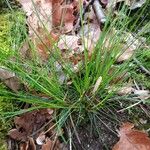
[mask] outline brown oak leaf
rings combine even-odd
[[[128,122],[126,123],[125,123],[121,126],[119,131],[118,131],[120,138],[119,142],[116,144],[115,145],[112,150],[150,150],[150,139],[147,134],[141,131],[134,129],[133,130],[134,124]]]
[[[19,117],[15,117],[14,121],[15,123],[16,129],[13,129],[9,131],[8,135],[13,139],[19,141],[26,141],[28,136],[29,136],[33,133],[38,130],[48,121],[52,118],[52,116],[53,110],[49,109],[39,109],[41,110],[37,110],[30,112],[28,112],[24,114]]]
[[[73,24],[75,20],[74,11],[74,7],[75,9],[74,3],[68,4],[62,4],[59,2],[53,1],[52,4],[52,13],[53,11],[52,17],[52,21],[53,27],[59,27],[59,28],[61,31],[62,32],[66,33],[71,31],[73,28]]]

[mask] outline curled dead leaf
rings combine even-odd
[[[58,48],[62,50],[72,50],[76,49],[80,50],[81,47],[82,46],[78,44],[78,42],[80,38],[78,36],[72,35],[62,35],[61,34],[60,39],[58,43]]]

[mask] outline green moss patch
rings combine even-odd
[[[25,16],[22,12],[18,11],[14,12],[5,12],[0,14],[0,52],[1,56],[7,56],[11,54],[17,49],[18,49],[23,40],[24,40],[25,36],[26,27],[25,24]]]

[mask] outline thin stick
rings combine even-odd
[[[108,131],[109,130],[114,134],[118,136],[118,134],[109,127],[105,122],[100,119],[101,118],[96,115],[99,120],[99,122],[100,120],[102,124],[107,127]]]
[[[71,125],[72,124],[75,134],[79,143],[81,144],[81,142],[76,129],[72,118],[70,114]]]
[[[122,112],[133,107],[138,105],[143,102],[145,101],[142,100],[138,102],[133,104],[134,105],[131,105],[116,112]]]
[[[146,115],[150,118],[150,114],[140,103],[140,106],[139,104],[140,108],[144,111]]]
[[[100,0],[94,0],[93,6],[92,6],[96,16],[99,23],[99,24],[107,22],[106,21],[106,17],[104,13],[101,5],[99,1]]]
[[[72,141],[71,134],[71,130],[69,126],[69,150],[72,150]]]
[[[30,135],[32,137],[41,131],[53,121],[53,119],[50,120],[44,125],[39,129]]]
[[[140,88],[134,79],[134,83],[138,91],[139,89],[140,91]]]
[[[54,150],[55,149],[55,145],[58,138],[58,135],[56,134],[51,148],[50,150]]]

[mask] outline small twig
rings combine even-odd
[[[134,83],[137,90],[140,90],[140,88],[134,79]]]
[[[99,24],[105,23],[106,19],[106,17],[104,13],[101,5],[99,1],[100,0],[94,0],[93,6],[92,6],[96,16]]]
[[[144,111],[146,115],[150,118],[150,114],[140,103],[140,106],[139,104],[140,108]]]
[[[118,134],[114,131],[103,121],[97,116],[97,118],[100,120],[98,121],[102,121],[101,122],[105,127],[106,125],[106,128],[112,132],[114,134],[118,136]]]
[[[38,130],[30,135],[32,137],[41,131],[53,121],[53,119],[50,120]]]
[[[47,132],[48,132],[56,126],[56,124],[55,124],[53,125],[49,128],[49,129],[44,132],[45,135]]]
[[[69,126],[69,150],[72,150],[72,143],[71,134],[71,130]]]
[[[142,103],[144,101],[142,100],[141,100],[136,103],[134,103],[134,104],[122,109],[117,111],[118,112],[122,112],[136,106]]]
[[[51,148],[50,150],[54,150],[55,149],[55,145],[58,138],[58,135],[56,134]]]
[[[74,130],[76,136],[79,143],[80,145],[81,143],[81,142],[76,129],[72,118],[70,114],[70,118],[72,126]]]
[[[140,69],[148,75],[150,76],[150,71],[145,68],[145,67],[135,58],[132,59],[137,63],[138,66],[139,64]]]

